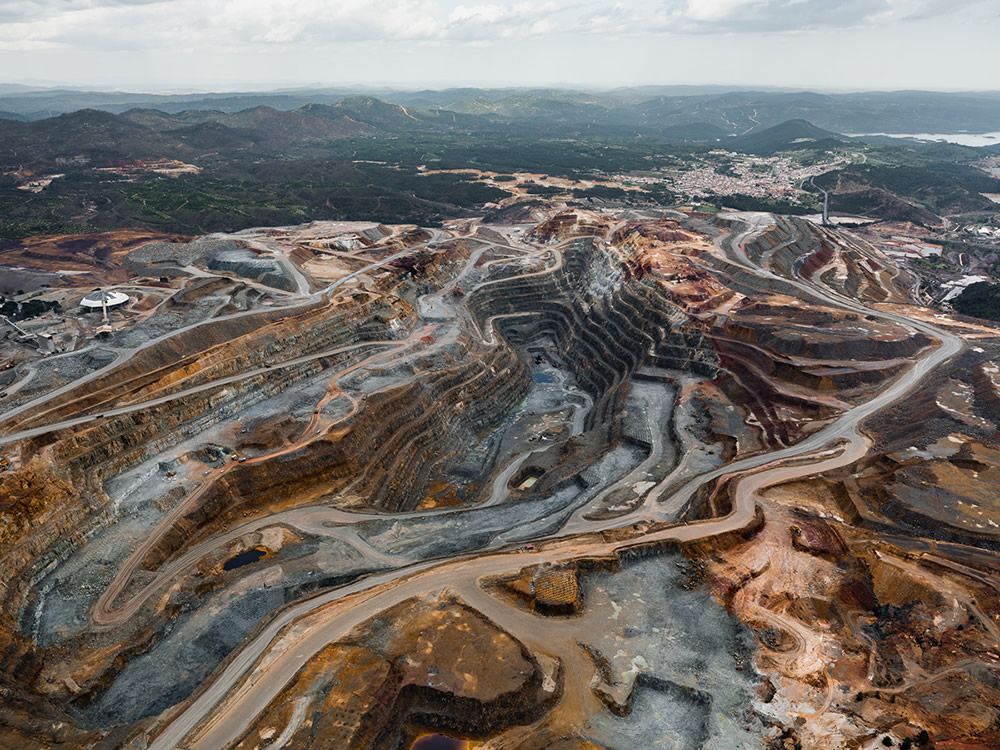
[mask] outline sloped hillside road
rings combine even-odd
[[[737,461],[692,480],[661,502],[645,504],[626,516],[594,522],[577,519],[554,538],[539,541],[535,550],[509,548],[466,554],[449,559],[425,561],[374,575],[291,605],[278,613],[255,637],[247,642],[189,702],[162,715],[162,729],[149,745],[152,750],[219,750],[234,741],[315,653],[381,611],[410,598],[467,586],[484,577],[514,574],[526,566],[590,558],[610,558],[631,549],[704,539],[743,529],[755,521],[757,492],[769,485],[842,467],[862,457],[869,449],[868,439],[858,431],[861,421],[911,394],[931,372],[958,354],[963,348],[962,339],[925,322],[864,306],[805,280],[780,277],[754,266],[742,251],[742,244],[766,227],[767,219],[739,217],[748,224],[729,239],[731,257],[756,274],[778,278],[813,296],[820,295],[833,305],[912,327],[935,341],[910,368],[874,398],[847,411],[823,429],[794,446]],[[656,523],[671,515],[665,511],[684,506],[701,486],[725,476],[734,477],[733,508],[728,515],[710,520],[671,525]],[[615,542],[593,532],[630,528],[627,538]],[[513,617],[497,622],[515,637],[521,620]],[[633,528],[638,522],[651,522],[642,530]]]

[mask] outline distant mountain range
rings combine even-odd
[[[488,89],[462,88],[408,92],[374,91],[365,94],[343,89],[314,89],[290,91],[171,95],[53,89],[32,90],[10,85],[0,85],[0,118],[38,120],[83,109],[93,109],[119,114],[138,108],[172,114],[196,112],[239,113],[263,107],[286,112],[321,106],[369,107],[375,119],[379,104],[403,106],[414,120],[449,122],[471,128],[516,123],[539,131],[569,129],[575,133],[679,136],[696,128],[707,138],[751,133],[795,119],[804,119],[823,129],[843,133],[931,133],[988,132],[1000,130],[1000,92],[943,93],[911,91],[828,94],[810,92],[733,90],[707,87],[644,87],[595,92],[554,89]],[[393,119],[399,112],[384,110]],[[473,118],[459,123],[457,116]]]
[[[518,95],[512,108],[505,107],[510,97],[494,101],[491,106],[509,114],[459,112],[452,109],[425,109],[356,94],[331,104],[311,103],[290,111],[262,105],[234,112],[192,109],[172,113],[150,108],[133,108],[119,114],[89,108],[36,121],[0,119],[0,168],[54,169],[83,157],[94,166],[113,166],[136,159],[159,158],[191,159],[305,153],[322,158],[326,145],[345,138],[366,138],[425,137],[469,136],[497,140],[543,137],[598,137],[627,131],[631,143],[637,132],[611,123],[612,109],[604,121],[593,119],[580,123],[580,104]],[[770,126],[761,125],[737,136],[711,121],[672,122],[658,111],[667,105],[662,102],[647,107],[646,114],[660,124],[645,127],[642,134],[648,143],[685,144],[702,148],[719,146],[746,153],[768,155],[787,150],[825,151],[852,139],[798,117]]]
[[[449,108],[388,101],[368,95],[353,95],[328,103],[311,102],[290,110],[259,104],[234,111],[190,108],[175,112],[137,106],[120,113],[87,108],[39,120],[0,119],[0,240],[142,225],[169,232],[198,233],[299,222],[313,218],[344,220],[364,215],[384,222],[435,225],[448,217],[465,216],[508,195],[495,186],[469,180],[469,170],[540,173],[575,179],[653,169],[662,163],[691,164],[718,148],[762,155],[794,150],[815,163],[851,139],[798,116],[772,125],[760,107],[749,112],[759,123],[739,133],[718,123],[722,96],[679,114],[673,101],[661,96],[638,107],[536,92],[489,99],[479,96]],[[841,169],[825,177],[835,210],[934,224],[947,214],[994,211],[995,204],[980,193],[1000,193],[1000,183],[971,164],[992,151],[944,143],[900,143],[867,147],[872,163]],[[661,184],[637,193],[574,191],[574,200],[622,199],[667,206],[675,197]],[[772,208],[771,204],[744,196],[742,207]],[[180,168],[184,178],[170,180],[161,174]],[[24,190],[37,177],[42,185],[39,193]],[[531,195],[545,195],[545,186],[536,185]]]
[[[231,157],[239,152],[278,152],[313,147],[345,138],[401,134],[426,134],[460,132],[488,133],[498,127],[493,121],[444,110],[417,110],[366,96],[352,96],[330,105],[313,103],[294,110],[285,111],[262,105],[236,112],[192,109],[174,113],[136,107],[119,114],[93,109],[84,109],[34,121],[0,119],[0,167],[31,166],[51,166],[82,156],[93,162],[93,166],[110,166],[133,159],[152,158],[194,158],[210,153]]]
[[[323,145],[345,138],[468,134],[478,136],[522,136],[535,134],[536,128],[521,121],[504,121],[442,109],[428,110],[407,107],[364,96],[352,96],[331,105],[313,103],[289,112],[262,105],[234,113],[206,110],[187,110],[174,114],[152,109],[134,108],[118,115],[89,108],[37,121],[0,120],[0,167],[54,168],[84,156],[93,166],[113,166],[136,159],[153,158],[195,159],[209,155],[225,158],[244,153],[278,153],[322,149]],[[710,123],[700,122],[664,126],[658,130],[659,138],[666,142],[718,145],[747,153],[770,154],[791,148],[818,150],[838,145],[844,138],[803,120],[793,120],[736,137]]]

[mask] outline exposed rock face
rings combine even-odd
[[[642,223],[636,222],[630,222],[615,232],[612,242],[618,247],[632,243],[646,243],[656,245],[667,243],[696,242],[701,239],[699,235],[682,229],[679,222],[663,219],[657,222]]]
[[[977,400],[982,403],[985,409],[995,414],[1000,414],[1000,366],[995,362],[983,362],[976,366],[973,373],[975,392]]]
[[[377,747],[375,742],[384,726],[392,720],[392,707],[400,687],[402,676],[392,663],[371,649],[343,644],[331,644],[318,653],[296,676],[261,716],[252,728],[233,748],[239,750],[254,750],[267,747],[280,737],[292,747],[305,749],[338,747],[352,750]]]
[[[89,368],[17,398],[0,427],[7,442],[0,467],[0,689],[12,697],[0,743],[91,743],[99,726],[107,745],[197,746],[207,718],[198,715],[182,737],[162,733],[197,704],[198,688],[214,678],[238,701],[225,666],[270,665],[292,653],[295,635],[373,605],[302,657],[218,747],[396,748],[431,730],[518,747],[644,746],[651,716],[681,716],[668,731],[678,746],[737,746],[750,738],[850,745],[905,722],[955,739],[995,737],[995,567],[998,384],[996,346],[983,331],[972,351],[853,432],[835,420],[879,396],[945,335],[898,312],[909,289],[887,261],[857,238],[791,219],[764,220],[740,249],[716,232],[723,221],[635,221],[636,214],[570,210],[526,232],[467,221],[448,230],[323,224],[140,246],[128,256],[135,269],[178,274],[101,347],[50,362]],[[863,447],[830,470],[812,470],[741,496],[740,482],[795,466],[835,465],[847,437]],[[475,583],[482,574],[500,581],[495,599]]]
[[[531,229],[530,239],[543,243],[552,243],[580,236],[604,235],[610,230],[611,226],[606,217],[594,212],[579,210],[575,210],[559,214]]]
[[[188,238],[144,230],[121,230],[117,231],[87,235],[60,235],[39,237],[0,243],[0,251],[5,263],[12,266],[25,265],[40,270],[57,272],[69,270],[86,275],[84,281],[90,283],[99,278],[109,281],[108,272],[118,281],[127,280],[127,274],[120,266],[120,261],[136,249],[152,244],[175,245]]]
[[[531,581],[531,588],[534,595],[534,603],[540,610],[559,611],[572,611],[580,607],[579,595],[579,587],[575,569],[543,569],[536,572]]]
[[[548,615],[567,615],[579,612],[583,606],[577,568],[571,566],[540,566],[523,570],[518,577],[500,582],[500,592],[507,595],[512,595],[528,604],[541,613]]]
[[[753,239],[746,247],[746,254],[752,260],[788,278],[799,277],[821,280],[825,286],[849,298],[882,302],[908,301],[906,289],[901,283],[905,275],[891,266],[888,260],[874,248],[857,238],[845,243],[834,231],[794,217],[777,217],[775,225]]]
[[[526,648],[456,600],[407,601],[396,610],[384,613],[377,624],[362,631],[349,643],[331,644],[315,655],[254,723],[253,728],[232,748],[242,750],[268,747],[279,736],[286,738],[294,748],[376,748],[409,746],[401,739],[428,728],[480,734],[532,720],[554,696],[554,688],[543,689],[541,673]]]

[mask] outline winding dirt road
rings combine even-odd
[[[757,493],[768,486],[842,467],[864,456],[870,446],[858,427],[863,420],[912,393],[928,374],[960,352],[964,344],[959,338],[932,325],[893,313],[871,309],[807,282],[778,277],[749,263],[740,245],[764,226],[755,221],[731,243],[738,258],[752,272],[793,284],[811,296],[821,295],[831,304],[913,327],[938,342],[876,397],[845,412],[826,427],[796,445],[763,455],[742,459],[691,480],[668,498],[646,503],[626,516],[594,522],[575,516],[553,539],[540,543],[537,551],[502,550],[464,554],[446,561],[427,561],[380,573],[287,607],[241,648],[199,694],[173,714],[163,717],[166,725],[150,745],[151,750],[169,750],[180,747],[202,750],[218,750],[236,739],[294,675],[322,647],[341,638],[376,613],[412,597],[429,595],[447,588],[468,591],[480,578],[513,574],[528,565],[617,556],[630,549],[699,540],[743,529],[754,521]],[[687,502],[699,488],[724,476],[734,477],[733,506],[728,516],[652,530],[622,541],[608,542],[594,531],[626,528],[639,522],[661,521]],[[532,640],[520,627],[512,624],[514,637]],[[537,648],[546,654],[552,646],[538,642]]]

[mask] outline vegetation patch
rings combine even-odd
[[[985,282],[980,282],[968,286],[952,303],[955,310],[962,314],[994,321],[1000,321],[1000,284]]]

